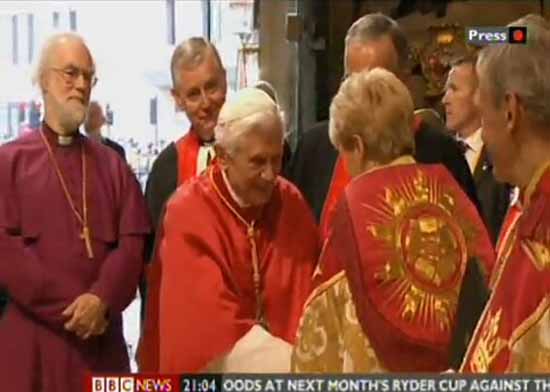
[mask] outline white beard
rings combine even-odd
[[[66,105],[60,107],[59,118],[60,124],[65,130],[70,131],[77,129],[84,121],[86,116],[87,108],[83,105],[72,102]]]
[[[84,121],[87,113],[87,106],[75,100],[72,100],[66,103],[62,103],[50,96],[50,104],[58,114],[58,118],[59,124],[63,129],[66,133],[70,133],[74,131],[79,128]]]

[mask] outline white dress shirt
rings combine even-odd
[[[215,151],[213,143],[208,143],[210,144],[205,143],[199,147],[197,158],[196,171],[196,175],[202,174],[207,168],[211,161],[215,156]]]
[[[459,138],[459,140],[462,140],[468,147],[465,153],[465,157],[472,173],[474,173],[482,151],[483,147],[483,141],[481,135],[481,127],[465,139]]]

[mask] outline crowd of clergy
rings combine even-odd
[[[130,371],[121,315],[139,290],[143,300],[140,343],[137,358],[140,373],[247,372],[364,373],[387,372],[544,373],[550,371],[550,56],[550,27],[544,18],[530,14],[510,24],[527,27],[527,44],[497,44],[484,47],[475,55],[455,59],[450,70],[444,94],[445,122],[427,121],[426,110],[415,109],[408,86],[411,58],[408,40],[396,21],[380,13],[364,15],[349,28],[345,39],[344,78],[330,106],[330,119],[304,132],[291,159],[285,136],[285,120],[273,87],[264,82],[227,97],[226,70],[214,45],[200,37],[189,38],[176,47],[171,60],[172,95],[178,109],[185,112],[191,124],[181,138],[167,146],[155,161],[144,193],[123,157],[101,139],[78,132],[88,115],[92,90],[97,81],[93,56],[82,37],[69,32],[52,36],[44,45],[34,79],[42,94],[45,110],[42,127],[0,147],[0,379],[11,390],[21,392],[65,392],[81,390],[85,375],[92,373],[122,373]]]

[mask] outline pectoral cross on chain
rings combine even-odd
[[[90,231],[88,227],[89,226],[84,226],[80,235],[80,237],[85,243],[86,251],[87,249],[87,254],[89,259],[93,259],[94,255],[93,254],[93,248],[92,250]]]

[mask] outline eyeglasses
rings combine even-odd
[[[62,77],[66,84],[70,85],[74,85],[80,76],[82,76],[85,82],[93,88],[96,84],[98,80],[93,71],[87,71],[80,69],[76,67],[58,68],[53,68],[53,67],[49,68],[59,73]]]
[[[197,104],[201,103],[204,97],[210,98],[221,92],[223,89],[223,82],[220,80],[209,80],[204,86],[200,87],[194,87],[186,91],[185,91],[183,95],[188,102],[192,104]]]

